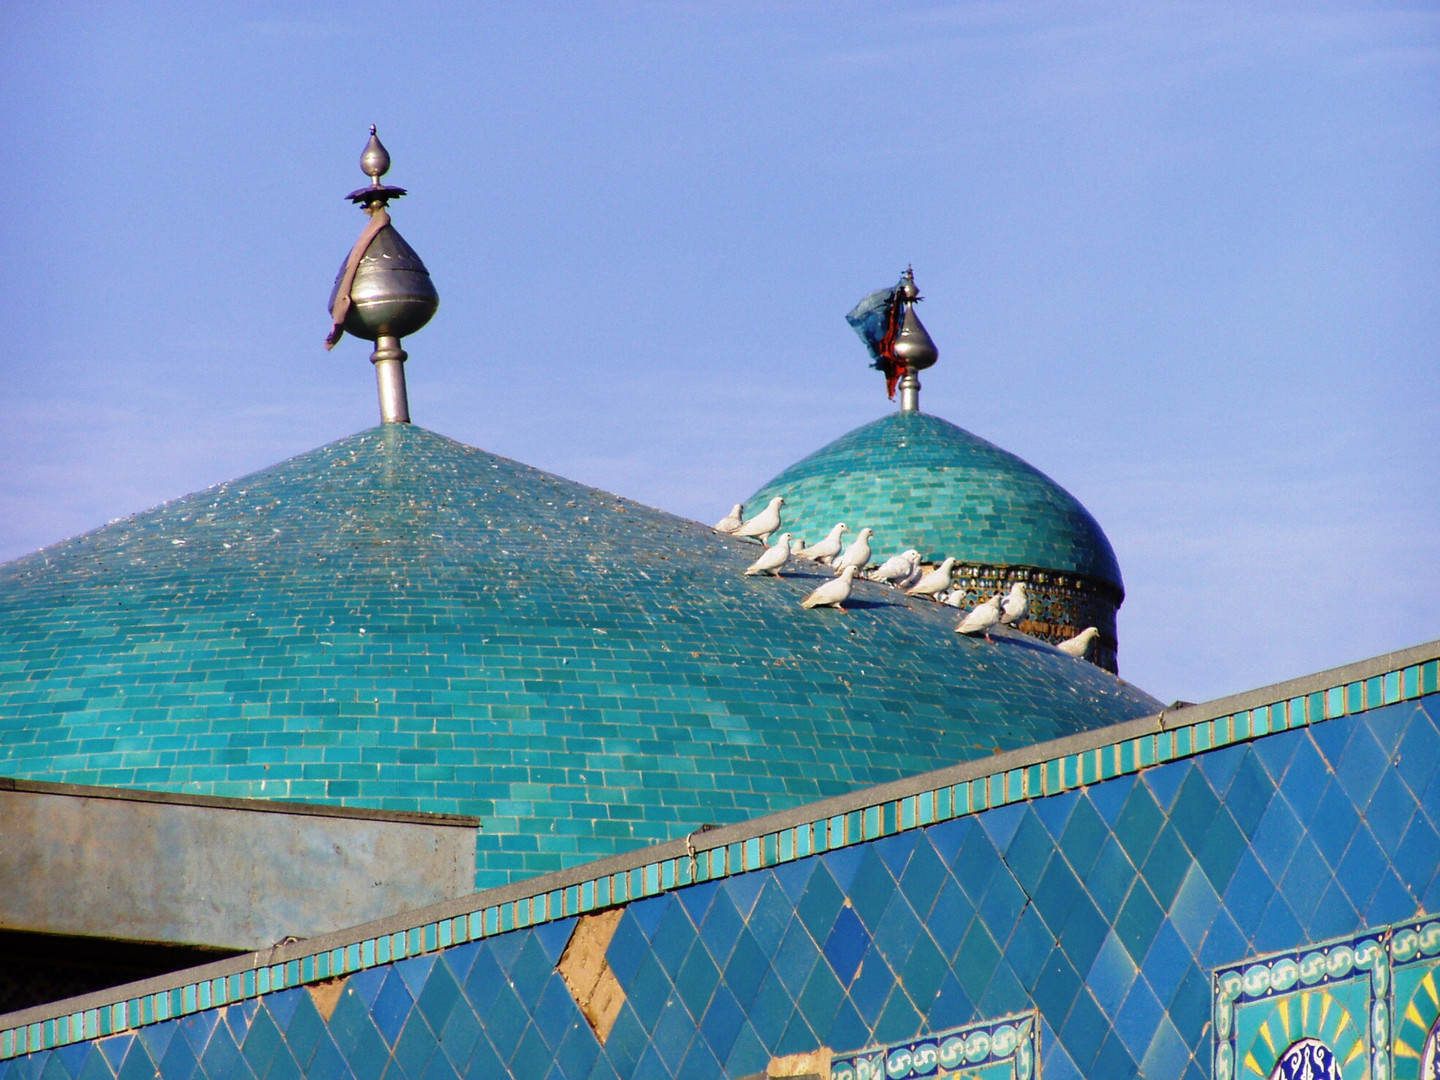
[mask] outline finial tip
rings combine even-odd
[[[376,127],[372,124],[370,128],[370,137],[360,159],[362,171],[371,178],[374,185],[379,185],[381,176],[388,172],[391,164],[390,156],[376,134]]]
[[[907,268],[902,277],[899,288],[904,300],[913,301],[920,299],[918,288],[915,283],[913,271],[913,266],[907,264]]]

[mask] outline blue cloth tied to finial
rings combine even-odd
[[[889,397],[893,400],[897,383],[906,373],[906,365],[895,356],[894,346],[901,324],[904,294],[898,285],[873,292],[862,299],[846,317],[847,321],[865,343],[872,359],[871,367],[884,373]]]

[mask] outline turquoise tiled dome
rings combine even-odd
[[[745,504],[757,507],[776,494],[785,496],[784,527],[814,543],[837,522],[844,521],[854,530],[867,525],[875,530],[874,549],[882,558],[913,546],[932,562],[952,555],[963,563],[1033,567],[1097,579],[1124,591],[1113,549],[1097,522],[1071,494],[1024,460],[938,417],[918,412],[895,412],[852,431],[780,473]]]
[[[706,822],[729,822],[998,750],[1146,714],[1160,703],[1114,677],[1020,636],[989,643],[956,637],[953,611],[862,583],[849,612],[802,611],[797,602],[817,581],[804,573],[778,581],[740,576],[757,549],[693,523],[404,425],[385,425],[0,566],[0,776],[480,815],[478,886],[508,881],[680,835]]]

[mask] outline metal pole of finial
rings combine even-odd
[[[408,399],[403,365],[409,355],[401,348],[399,338],[392,336],[380,336],[376,341],[370,359],[375,368],[382,423],[409,423]]]
[[[919,393],[921,386],[916,369],[908,366],[906,372],[899,381],[900,401],[901,412],[919,412]],[[902,278],[902,294],[904,298],[905,314],[910,316],[915,301],[918,297],[918,288],[914,283],[913,264],[907,264],[907,268]]]
[[[919,413],[919,393],[921,386],[918,376],[914,371],[908,371],[899,382],[898,386],[900,397],[900,411]]]

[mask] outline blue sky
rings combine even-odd
[[[395,224],[426,260],[443,298],[436,320],[406,344],[415,421],[453,437],[688,516],[712,520],[794,460],[891,407],[843,313],[913,261],[941,361],[924,379],[923,406],[1021,455],[1071,490],[1099,519],[1115,546],[1129,588],[1120,623],[1122,673],[1159,697],[1201,700],[1440,636],[1440,14],[1437,4],[371,4],[40,4],[17,0],[0,9],[0,133],[9,206],[0,220],[8,395],[0,441],[0,558],[12,557],[372,425],[377,416],[367,345],[350,339],[327,355],[325,302],[337,267],[364,221],[340,196],[363,182],[356,160],[372,121],[394,156]]]

